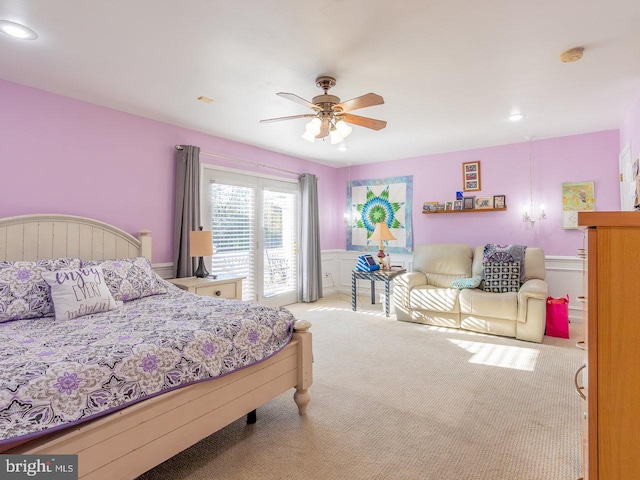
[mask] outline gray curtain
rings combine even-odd
[[[197,230],[200,223],[200,163],[199,159],[200,147],[188,145],[180,145],[177,152],[176,173],[176,195],[174,225],[174,250],[173,273],[176,278],[193,276],[197,259],[190,257],[189,246],[189,232]]]
[[[305,173],[300,177],[301,193],[301,295],[303,302],[313,302],[323,297],[320,241],[317,184],[317,176]]]

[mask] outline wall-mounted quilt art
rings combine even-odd
[[[412,253],[412,220],[413,176],[401,176],[390,178],[367,180],[355,180],[348,183],[347,190],[347,250],[352,250],[372,252],[378,249],[379,242],[368,240],[375,229],[375,223],[385,222],[396,239],[385,243],[385,253]]]

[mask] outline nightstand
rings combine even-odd
[[[242,280],[246,277],[241,277],[229,274],[218,274],[216,279],[210,278],[201,278],[193,277],[169,279],[167,280],[182,289],[200,295],[221,298],[242,300]]]

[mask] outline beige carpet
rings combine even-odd
[[[571,480],[581,476],[579,399],[573,389],[573,373],[581,363],[582,351],[574,347],[582,325],[571,324],[571,340],[546,338],[542,345],[403,322],[382,316],[380,305],[367,305],[367,298],[357,312],[352,312],[347,299],[332,296],[314,304],[299,304],[289,307],[299,319],[311,320],[314,344],[314,383],[307,417],[299,417],[290,391],[258,409],[258,423],[247,426],[243,418],[143,475],[139,480],[174,479],[438,479]]]

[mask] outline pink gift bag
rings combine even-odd
[[[569,338],[569,324],[568,315],[569,295],[566,295],[566,298],[558,298],[548,297],[546,305],[546,335],[561,338]]]

